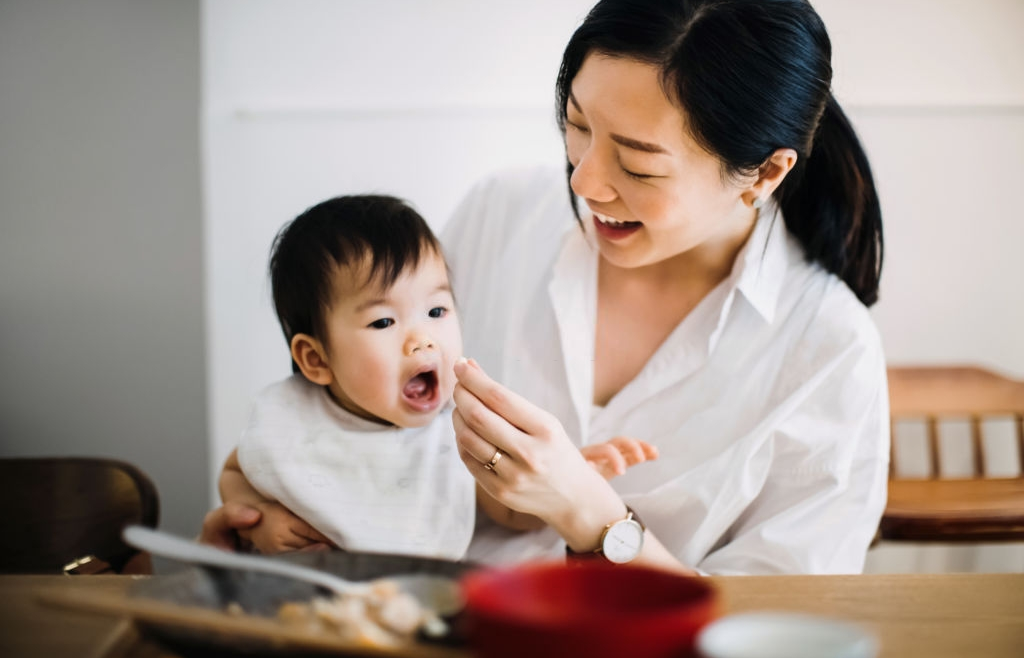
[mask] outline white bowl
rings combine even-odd
[[[756,612],[726,616],[706,626],[697,638],[697,647],[704,658],[876,658],[878,651],[878,643],[874,636],[855,625],[822,617],[793,613]]]

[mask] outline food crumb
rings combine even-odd
[[[433,635],[444,634],[445,624],[434,611],[423,608],[415,598],[400,589],[397,583],[386,578],[374,581],[356,591],[331,597],[318,597],[306,602],[286,602],[278,608],[277,619],[289,627],[318,632],[327,632],[361,644],[380,647],[392,647],[412,640],[419,628]]]

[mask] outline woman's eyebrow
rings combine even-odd
[[[643,141],[612,133],[609,137],[617,143],[625,147],[647,153],[660,154],[670,154],[670,151],[657,144]],[[578,102],[570,90],[568,97],[569,101],[578,113],[584,114]]]
[[[628,148],[648,153],[663,154],[670,154],[668,150],[657,144],[638,140],[612,133],[609,137],[617,143]]]
[[[578,102],[575,98],[571,90],[568,95],[568,98],[570,102],[576,110],[578,112],[581,114],[584,114]]]

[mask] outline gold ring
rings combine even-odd
[[[496,450],[489,463],[483,465],[485,469],[493,471],[495,467],[500,460],[503,456],[500,450]]]

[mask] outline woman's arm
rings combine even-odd
[[[453,417],[461,458],[482,488],[500,503],[516,511],[534,515],[555,529],[571,549],[582,554],[596,549],[605,526],[625,518],[627,513],[624,502],[600,473],[590,466],[566,435],[561,425],[554,417],[493,381],[473,362],[463,360],[454,367],[459,381],[455,391],[456,410]],[[643,548],[635,563],[695,573],[670,554],[648,528]],[[497,449],[503,456],[492,470],[485,467]]]
[[[658,458],[658,450],[647,442],[627,437],[616,437],[608,441],[583,447],[580,451],[590,467],[608,479],[624,474],[627,469],[637,464]],[[536,516],[515,511],[499,502],[477,483],[477,503],[489,517],[497,523],[510,529],[522,531],[536,530],[545,527],[545,522]]]

